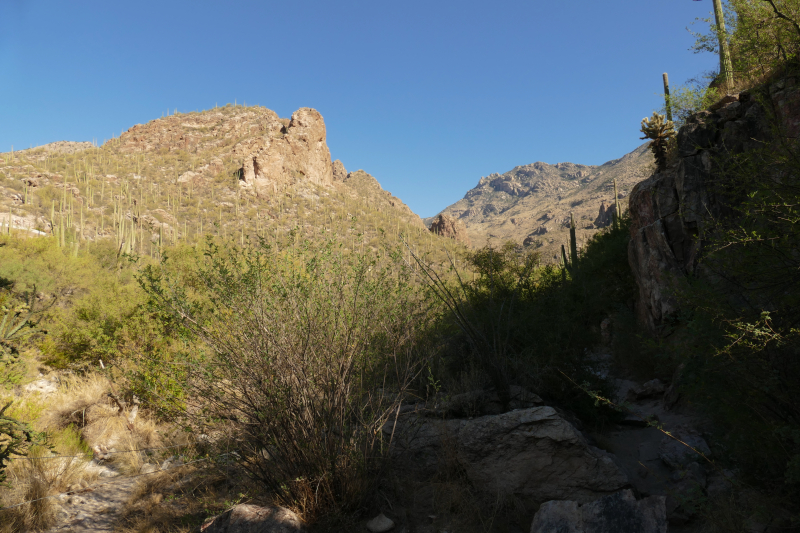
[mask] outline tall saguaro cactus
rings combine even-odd
[[[572,213],[570,213],[570,248],[571,262],[573,267],[577,267],[578,259],[577,245],[576,232],[576,228],[574,218]]]
[[[733,85],[733,74],[732,63],[726,35],[726,31],[724,19],[724,14],[721,0],[713,0],[716,28],[719,44],[720,66],[720,75],[727,91],[731,89]]]
[[[672,113],[669,88],[668,73],[664,72],[662,76],[663,80],[664,92],[665,101],[667,118],[669,121],[673,121]]]

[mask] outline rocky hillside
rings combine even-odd
[[[312,237],[326,230],[353,235],[353,245],[378,246],[381,232],[396,240],[400,234],[406,234],[416,248],[427,250],[456,244],[427,232],[420,218],[399,199],[382,189],[377,180],[362,170],[348,174],[341,162],[332,163],[326,140],[326,128],[323,118],[315,109],[301,108],[289,118],[282,118],[268,108],[229,106],[198,112],[172,115],[134,126],[98,148],[91,143],[60,142],[22,151],[0,154],[0,223],[4,228],[57,236],[64,246],[80,247],[100,239],[113,239],[122,251],[157,256],[162,245],[194,243],[208,236],[234,237],[241,241],[257,235],[275,238],[294,230],[297,237]]]
[[[654,332],[659,330],[678,309],[674,296],[674,281],[695,275],[708,276],[710,271],[698,272],[698,261],[708,243],[706,238],[716,219],[730,211],[732,194],[718,185],[732,179],[725,175],[724,163],[773,143],[776,152],[787,139],[796,139],[800,130],[800,90],[794,77],[773,82],[764,97],[756,98],[749,91],[727,96],[709,109],[692,116],[680,130],[677,137],[677,157],[666,170],[654,174],[634,188],[629,198],[632,220],[629,259],[638,287],[637,315],[640,322]],[[778,124],[786,137],[777,137],[768,119],[774,113]],[[767,170],[758,170],[762,175],[769,175]]]
[[[491,241],[497,243],[509,240],[540,248],[545,261],[557,259],[561,243],[568,243],[570,212],[575,217],[579,243],[584,242],[600,228],[611,224],[611,216],[606,212],[614,203],[613,178],[617,180],[619,198],[625,198],[636,183],[644,179],[652,171],[653,159],[646,143],[627,155],[598,166],[561,163],[553,165],[541,162],[520,166],[502,174],[495,173],[480,179],[476,187],[467,192],[463,198],[441,212],[465,223],[472,246],[482,246]]]

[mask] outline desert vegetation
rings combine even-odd
[[[367,179],[326,188],[301,182],[267,199],[241,193],[232,136],[138,154],[120,140],[70,153],[32,150],[3,155],[0,186],[16,191],[17,204],[7,209],[0,245],[0,532],[45,530],[59,521],[60,500],[78,497],[99,483],[130,483],[127,501],[114,511],[124,531],[188,531],[239,502],[276,503],[296,512],[313,531],[350,531],[387,502],[407,502],[410,486],[431,501],[435,521],[447,517],[463,531],[504,531],[529,519],[537,504],[511,494],[486,494],[468,477],[453,442],[445,442],[437,471],[425,487],[395,468],[394,445],[399,418],[410,409],[444,419],[451,399],[475,392],[494,394],[505,414],[523,389],[602,443],[608,429],[630,416],[630,408],[614,398],[613,375],[670,383],[674,402],[702,414],[713,429],[703,464],[733,487],[722,499],[702,490],[688,491],[680,504],[709,531],[742,531],[755,517],[780,515],[780,527],[797,527],[800,496],[800,369],[798,365],[798,145],[770,97],[787,77],[797,76],[797,1],[730,1],[725,13],[733,82],[672,90],[669,102],[678,127],[720,99],[720,92],[743,91],[766,110],[771,139],[747,150],[718,149],[713,155],[709,192],[722,207],[692,236],[701,242],[695,274],[673,283],[675,308],[657,332],[643,328],[636,315],[637,284],[628,259],[633,219],[616,205],[614,222],[579,247],[573,218],[560,263],[543,261],[535,248],[510,241],[469,249],[431,234],[384,200],[385,192]],[[658,115],[643,125],[658,159],[654,174],[672,171],[680,164],[671,123]],[[720,32],[698,36],[697,50],[718,51]],[[223,119],[260,110],[230,106],[214,110]],[[649,418],[635,422],[670,434],[671,428]],[[204,177],[181,181],[188,171]],[[218,125],[195,131],[200,138]]]

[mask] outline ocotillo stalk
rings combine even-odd
[[[721,0],[713,0],[716,28],[719,43],[720,65],[720,75],[725,85],[726,92],[732,90],[733,82],[732,65],[730,53],[726,36],[726,31],[724,19],[724,15]]]
[[[620,209],[618,198],[618,194],[617,185],[616,179],[613,180],[614,190],[614,202],[613,223],[613,227],[615,230],[619,229]]]
[[[578,260],[576,233],[574,218],[571,212],[570,217],[570,239],[571,261],[573,269],[577,268]]]
[[[664,93],[666,109],[667,118],[671,121],[673,120],[671,107],[669,85],[668,79],[668,75],[666,72],[662,74],[663,79]]]

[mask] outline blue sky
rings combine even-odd
[[[686,27],[712,10],[712,0],[433,1],[220,1],[0,0],[0,152],[60,140],[102,140],[172,110],[199,110],[235,101],[263,105],[287,117],[298,107],[314,107],[324,115],[332,157],[341,159],[348,170],[364,169],[423,216],[431,216],[462,197],[483,176],[537,161],[599,164],[618,157],[640,145],[639,121],[660,106],[661,73],[667,71],[673,85],[717,66],[716,57],[688,52],[693,40]]]

